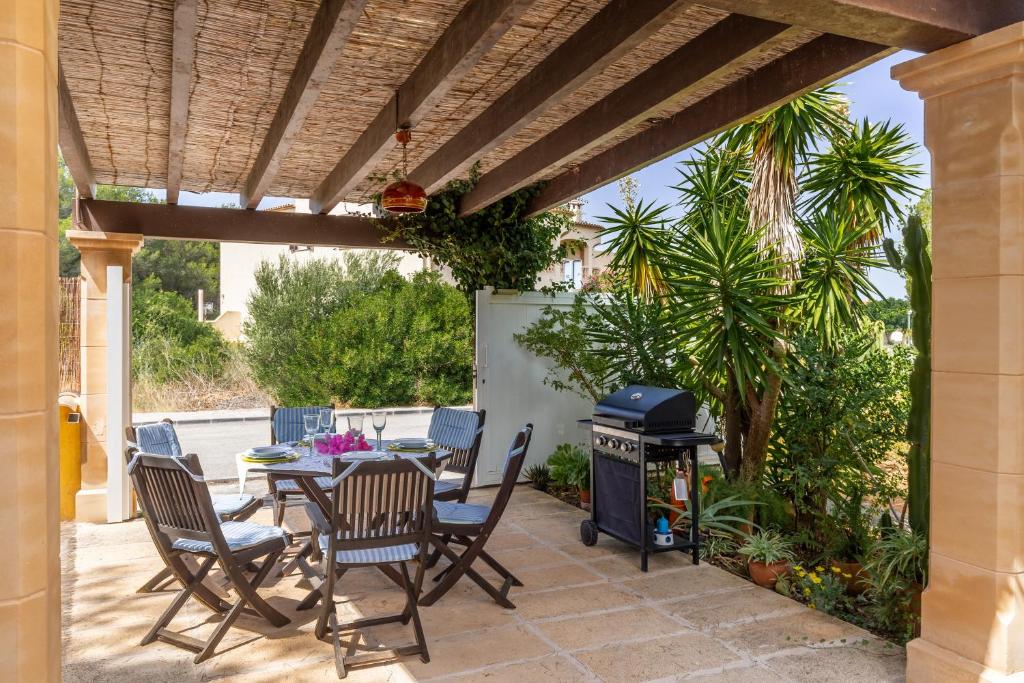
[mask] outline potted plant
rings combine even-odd
[[[569,443],[565,443],[558,446],[548,460],[547,465],[550,471],[551,481],[559,485],[576,488],[579,492],[581,504],[588,505],[590,501],[589,491],[590,481],[590,457],[584,450]]]
[[[909,635],[917,635],[920,623],[921,593],[927,581],[928,544],[924,534],[898,528],[887,528],[873,544],[864,562],[864,570],[868,577],[869,584],[868,593],[874,603],[878,612],[887,612],[888,621],[896,621],[902,613]]]
[[[748,571],[752,580],[758,585],[765,588],[774,589],[779,577],[787,574],[790,569],[790,562],[795,558],[792,549],[792,543],[774,530],[764,530],[751,535],[744,546],[739,549],[739,553],[748,558]]]
[[[550,469],[545,463],[537,463],[527,467],[524,473],[525,477],[529,480],[534,488],[542,492],[546,492],[551,479]]]

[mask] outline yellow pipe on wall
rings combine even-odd
[[[81,486],[81,425],[78,395],[64,393],[58,399],[59,410],[60,452],[60,512],[62,521],[75,520],[75,497]]]

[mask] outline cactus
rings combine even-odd
[[[908,456],[908,499],[910,528],[927,537],[929,525],[930,460],[931,332],[931,283],[932,265],[928,247],[928,237],[919,215],[913,213],[908,218],[903,234],[905,253],[901,259],[891,240],[885,240],[884,249],[891,266],[904,273],[909,280],[912,317],[912,338],[917,354],[910,380],[911,405],[907,433],[910,449]]]

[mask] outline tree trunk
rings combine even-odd
[[[775,417],[782,384],[781,377],[777,374],[773,373],[768,376],[768,384],[758,404],[751,406],[752,413],[750,427],[745,439],[742,457],[741,479],[748,482],[759,482],[762,476],[767,454],[769,440]]]
[[[743,445],[741,419],[742,415],[741,404],[736,384],[730,372],[728,378],[724,406],[724,410],[726,439],[724,463],[726,478],[734,481],[739,474],[742,461]]]

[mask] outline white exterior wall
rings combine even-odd
[[[276,262],[282,254],[296,262],[304,262],[315,259],[326,259],[341,260],[345,253],[362,253],[372,251],[364,249],[344,249],[324,247],[307,248],[300,245],[300,249],[293,252],[288,244],[276,245],[222,242],[220,253],[220,315],[230,312],[238,312],[242,323],[248,318],[247,302],[255,287],[255,273],[259,265],[265,261]],[[413,253],[397,250],[390,250],[402,257],[397,269],[406,277],[424,269],[424,260]],[[352,212],[369,213],[370,207],[361,205],[339,204],[331,213],[335,215]],[[295,201],[295,213],[309,213],[308,199],[300,199]]]

